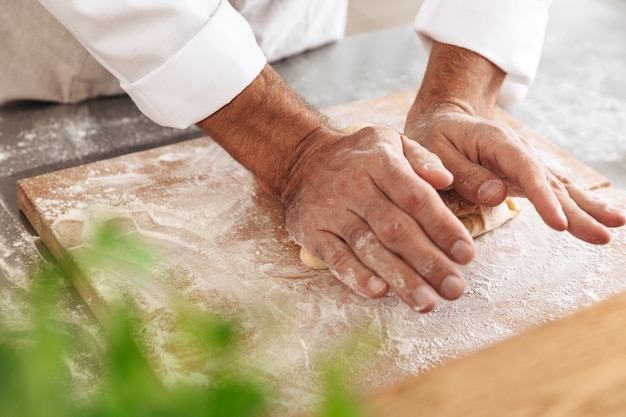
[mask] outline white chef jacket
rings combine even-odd
[[[256,78],[268,59],[276,59],[339,38],[345,29],[346,0],[231,0],[118,0],[96,1],[73,0],[39,0],[75,36],[98,61],[120,80],[120,84],[144,114],[161,125],[180,128],[185,128],[207,117],[228,103]],[[418,33],[427,47],[435,40],[458,45],[482,54],[504,70],[510,80],[527,85],[534,76],[541,51],[547,16],[547,5],[539,0],[425,0],[415,22]]]

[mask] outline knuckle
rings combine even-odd
[[[427,254],[419,258],[416,265],[416,269],[419,275],[425,279],[428,282],[432,284],[438,282],[444,274],[444,262],[439,256],[432,254]]]
[[[464,165],[458,168],[454,172],[454,187],[460,190],[469,188],[472,189],[479,187],[482,178],[481,174],[483,170],[481,166],[476,164],[462,164]]]
[[[384,242],[390,245],[397,245],[407,241],[408,235],[406,228],[400,221],[396,220],[392,220],[387,222],[386,222],[379,232],[380,239]]]
[[[429,201],[435,196],[434,192],[424,187],[414,188],[416,187],[412,187],[401,194],[398,202],[401,208],[410,213],[419,213],[424,211],[428,206]]]
[[[371,239],[371,232],[367,224],[359,222],[360,223],[353,223],[349,224],[344,227],[344,233],[345,239],[350,246],[355,247],[365,244],[365,242]]]
[[[424,228],[425,232],[430,236],[432,241],[437,242],[446,242],[449,240],[456,240],[459,238],[458,225],[456,218],[449,209],[445,208],[431,217]]]
[[[564,186],[564,187],[575,186],[575,184],[567,177],[563,174],[558,172],[552,171],[553,181],[551,182]]]
[[[338,195],[345,196],[351,196],[354,190],[355,186],[354,182],[350,176],[342,175],[344,176],[338,176],[332,183],[333,187],[333,191]]]
[[[499,138],[516,138],[520,140],[521,136],[516,134],[511,127],[506,124],[493,121],[495,122],[485,123],[484,128],[490,137],[498,139]]]
[[[338,275],[345,276],[350,269],[350,265],[354,259],[354,255],[347,249],[335,249],[330,251],[326,248],[321,247],[317,249],[319,253],[323,253],[326,260],[327,265],[333,270],[337,271]]]

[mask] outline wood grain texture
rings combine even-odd
[[[206,370],[179,341],[173,310],[182,301],[199,314],[208,310],[242,318],[247,364],[282,395],[283,416],[302,415],[320,393],[316,360],[340,350],[348,362],[360,364],[352,375],[360,393],[373,392],[490,346],[626,289],[626,230],[614,231],[612,245],[598,248],[546,227],[527,200],[519,199],[522,214],[504,226],[475,240],[476,256],[473,263],[459,267],[466,280],[466,295],[452,303],[442,302],[434,312],[424,316],[414,313],[392,295],[378,300],[364,299],[350,291],[327,271],[312,271],[301,264],[296,246],[285,229],[282,205],[258,187],[253,177],[210,138],[204,137],[21,180],[18,184],[19,206],[57,259],[72,267],[75,286],[99,320],[107,327],[107,306],[121,297],[139,309],[137,325],[143,329],[140,342],[157,374],[167,385],[183,379],[206,380]],[[80,254],[88,247],[91,223],[104,213],[110,219],[128,226],[128,232],[159,248],[161,262],[147,281],[138,282],[130,272],[114,274],[82,264]],[[326,110],[337,127],[360,122],[382,123],[400,130],[414,90]],[[626,194],[605,186],[607,180],[534,133],[524,133],[552,164],[570,169],[579,183],[618,205],[626,206]],[[365,331],[370,337],[359,340],[358,348],[339,346],[344,336]],[[521,123],[516,129],[527,132]],[[504,112],[501,117],[514,121]]]
[[[410,416],[447,417],[489,417],[493,416],[522,417],[621,417],[626,415],[626,333],[623,326],[626,321],[626,294],[620,294],[606,301],[465,358],[457,360],[393,387],[366,400],[367,417],[406,417]]]

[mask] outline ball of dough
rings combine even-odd
[[[300,259],[304,265],[313,269],[319,270],[328,268],[327,266],[323,261],[312,254],[307,250],[303,247],[301,247],[300,252]]]

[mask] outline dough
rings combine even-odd
[[[487,207],[478,205],[467,200],[462,197],[454,190],[439,191],[441,197],[444,202],[463,224],[469,232],[472,237],[476,237],[495,229],[502,225],[519,214],[520,210],[512,198],[506,198],[504,202],[495,207]],[[300,258],[303,264],[313,269],[323,269],[327,268],[324,262],[302,247],[300,251]],[[341,131],[349,134],[355,132],[364,127],[372,124],[362,123],[348,126]]]
[[[323,261],[312,254],[307,250],[303,246],[300,249],[300,258],[303,264],[309,268],[317,270],[326,269],[327,265]]]
[[[478,205],[467,200],[462,197],[453,189],[448,191],[440,191],[439,193],[444,202],[463,224],[469,232],[472,237],[476,237],[495,229],[502,225],[519,214],[520,210],[512,198],[506,198],[504,202],[497,206],[493,207],[487,207]]]
[[[355,123],[341,129],[341,133],[342,132],[346,134],[351,134],[355,133],[365,127],[374,126],[373,124],[369,123]]]

